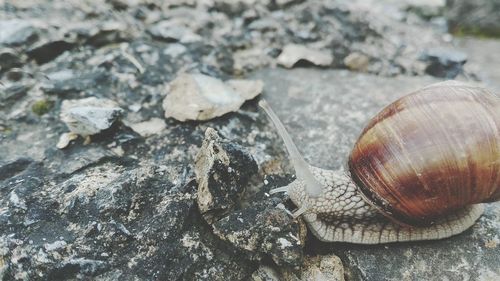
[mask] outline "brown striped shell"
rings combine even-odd
[[[353,149],[349,158],[349,167],[351,175],[365,199],[389,217],[398,222],[411,225],[428,225],[433,223],[436,218],[470,204],[500,200],[500,98],[482,88],[454,81],[448,81],[431,85],[401,98],[388,106],[374,117],[363,131]]]

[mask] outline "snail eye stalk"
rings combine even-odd
[[[271,120],[275,126],[279,134],[283,140],[290,156],[290,158],[295,170],[297,178],[301,180],[305,183],[305,189],[308,195],[312,197],[318,197],[322,195],[323,191],[323,187],[316,179],[310,170],[309,165],[298,150],[296,146],[280,120],[266,101],[262,99],[259,103],[259,106],[264,109],[264,110]],[[279,188],[271,191],[272,193],[283,192],[287,192],[287,188]]]

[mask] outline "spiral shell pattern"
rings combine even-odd
[[[483,88],[454,81],[448,81],[431,85],[403,97],[386,107],[371,120],[358,139],[349,157],[349,168],[352,178],[367,201],[377,208],[388,217],[403,224],[414,225],[429,225],[434,223],[441,217],[470,204],[500,200],[500,98]]]

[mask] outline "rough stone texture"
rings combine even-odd
[[[251,177],[257,173],[257,164],[253,158],[246,149],[220,137],[218,133],[213,128],[208,128],[205,132],[205,137],[202,145],[196,157],[195,168],[196,177],[198,184],[197,200],[199,209],[204,218],[211,224],[218,220],[234,208],[239,202],[245,191]]]
[[[391,79],[362,74],[354,75],[346,71],[328,71],[297,69],[292,71],[278,70],[264,70],[255,75],[267,84],[264,96],[282,120],[306,158],[313,165],[329,169],[334,169],[344,165],[351,147],[367,121],[386,105],[405,94],[436,81],[429,77],[397,77]],[[324,254],[334,253],[342,258],[346,269],[348,280],[379,280],[383,279],[412,280],[442,280],[445,275],[450,280],[463,280],[496,279],[500,278],[500,261],[498,257],[500,225],[500,203],[489,204],[485,215],[470,230],[446,240],[370,246],[322,243],[312,238],[308,246],[313,253]],[[269,130],[274,130],[271,124]]]
[[[79,97],[82,93],[90,95],[103,90],[103,85],[109,78],[105,71],[99,70],[83,73],[76,73],[69,69],[63,69],[47,75],[49,79],[42,82],[40,86],[41,90],[50,95],[55,95],[64,96],[67,98],[74,98]],[[97,89],[92,88],[97,86]]]
[[[20,55],[16,54],[17,53],[13,50],[9,48],[3,48],[5,49],[0,49],[0,72],[3,72],[9,69],[14,67],[18,67],[22,65]]]
[[[254,258],[260,259],[269,255],[275,263],[281,266],[294,268],[300,266],[302,262],[305,228],[304,224],[294,220],[283,210],[276,207],[280,200],[266,200],[261,197],[252,205],[230,214],[213,225],[215,234],[237,247],[250,253]]]
[[[26,85],[18,84],[14,84],[9,87],[3,89],[3,90],[0,94],[0,107],[3,107],[11,105],[17,100],[23,98],[27,93],[30,87]]]
[[[182,43],[189,43],[196,42],[202,40],[201,36],[194,33],[188,28],[184,26],[179,26],[176,22],[168,21],[162,21],[150,27],[148,31],[152,36],[158,39],[163,40],[167,42],[176,42],[178,41]]]
[[[119,108],[117,104],[113,101],[108,99],[98,99],[93,97],[76,100],[66,100],[62,102],[61,107],[61,115],[60,113],[61,120],[65,122],[71,132],[83,136],[87,136],[96,134],[111,127],[114,122],[123,114],[123,109]]]
[[[473,1],[463,0],[447,0],[445,13],[448,23],[450,31],[457,33],[487,36],[500,36],[500,0],[477,0]]]
[[[287,68],[291,68],[300,61],[303,60],[318,66],[327,66],[332,64],[334,57],[327,51],[323,51],[314,49],[299,45],[293,44],[289,44],[284,47],[280,55],[278,56],[277,61],[279,64]]]
[[[350,70],[357,71],[365,71],[369,65],[370,59],[369,57],[361,53],[355,52],[353,52],[344,58],[344,63]]]
[[[334,281],[344,281],[344,271],[342,263],[339,257],[332,255],[328,255],[326,256],[308,257],[305,261],[305,265],[303,271],[301,275],[301,280]]]
[[[31,43],[38,39],[38,31],[36,27],[34,22],[28,20],[16,19],[10,19],[6,20],[0,20],[0,45],[12,46],[21,45],[27,43]]]
[[[457,77],[463,70],[463,66],[467,61],[467,55],[459,51],[450,49],[434,48],[435,49],[426,50],[422,55],[421,60],[427,63],[425,70],[426,73],[437,77],[449,79],[453,79]]]
[[[278,272],[277,272],[272,268],[268,266],[261,266],[252,274],[251,279],[253,281],[280,281],[280,278]]]
[[[38,64],[42,64],[48,62],[52,60],[64,52],[71,49],[74,45],[73,43],[68,41],[63,40],[59,40],[49,40],[45,42],[40,43],[27,51],[28,58],[35,60]]]
[[[133,124],[129,125],[133,130],[139,134],[144,137],[147,137],[155,134],[159,134],[162,130],[164,130],[166,126],[164,120],[159,118],[153,118],[151,119],[146,121]]]
[[[151,278],[161,280],[198,280],[203,277],[212,280],[223,280],[218,271],[233,279],[241,279],[253,272],[253,264],[238,256],[238,252],[221,246],[218,240],[209,235],[210,231],[204,228],[195,211],[195,188],[194,181],[173,183],[170,176],[164,176],[166,171],[160,167],[147,165],[134,169],[127,169],[127,165],[117,165],[109,162],[98,167],[86,169],[83,173],[75,174],[55,185],[43,180],[41,165],[28,159],[20,159],[2,166],[6,178],[0,186],[2,194],[2,206],[11,206],[7,209],[2,207],[0,232],[15,235],[2,235],[0,241],[2,260],[7,260],[6,268],[0,267],[3,280],[23,279],[28,280],[43,280],[92,279],[99,275],[104,280],[115,280],[119,277],[127,280]]]
[[[265,265],[260,266],[254,273],[251,278],[252,281],[308,281],[312,280],[321,281],[344,281],[345,279],[344,270],[341,259],[337,255],[329,254],[331,255],[317,256],[306,256],[301,266],[301,271],[294,271],[287,268],[279,267],[280,271]]]
[[[173,75],[181,68],[197,68],[203,73],[220,77],[229,74],[241,74],[264,66],[276,64],[276,58],[287,44],[305,45],[324,50],[336,59],[329,67],[345,67],[342,60],[351,52],[360,51],[375,59],[366,71],[384,75],[407,74],[421,74],[423,70],[417,59],[422,48],[448,44],[439,33],[427,27],[423,20],[414,16],[415,9],[426,7],[440,7],[440,0],[418,1],[368,1],[364,0],[306,1],[274,1],[266,0],[244,1],[168,1],[151,5],[147,1],[139,0],[117,7],[113,1],[100,2],[96,6],[92,2],[58,1],[48,9],[44,1],[28,0],[9,4],[2,10],[5,17],[1,22],[0,46],[11,46],[21,53],[31,52],[30,58],[21,58],[21,64],[29,63],[32,59],[41,64],[47,64],[62,56],[64,61],[66,50],[75,50],[82,55],[80,62],[87,61],[94,48],[107,47],[98,54],[104,55],[103,60],[95,58],[92,62],[109,69],[128,60],[114,52],[122,48],[150,69],[163,70],[162,74],[156,73],[147,79],[157,81],[159,77]],[[176,52],[168,51],[173,40],[177,43]],[[54,70],[45,66],[42,70]]]
[[[174,118],[179,121],[194,120],[209,120],[223,115],[229,112],[238,110],[245,101],[253,98],[262,92],[262,82],[258,81],[237,80],[233,80],[226,83],[216,78],[200,74],[181,74],[172,81],[169,85],[169,91],[163,102],[163,106],[166,118]]]

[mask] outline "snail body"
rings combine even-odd
[[[276,189],[271,192],[286,192],[299,209],[292,216],[302,216],[312,232],[321,240],[371,244],[403,241],[437,239],[448,237],[459,233],[470,227],[481,215],[484,208],[482,202],[500,201],[500,99],[483,88],[454,81],[449,81],[431,85],[405,96],[386,107],[371,120],[362,132],[348,158],[348,170],[324,170],[308,165],[297,150],[280,121],[265,102],[261,100],[261,105],[272,119],[285,142],[298,178],[287,186]]]

